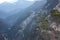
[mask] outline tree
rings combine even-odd
[[[51,15],[52,21],[59,22],[60,22],[60,12],[56,9],[52,9],[54,10],[51,10],[50,14],[51,12]]]
[[[39,16],[40,20],[37,21],[37,25],[40,31],[41,30],[42,32],[42,30],[46,30],[48,27],[48,20],[46,18],[45,13],[41,13]]]
[[[37,30],[37,34],[39,35],[36,36],[36,40],[40,40],[44,40],[44,36],[48,36],[43,34],[45,33],[44,32],[47,30],[48,26],[48,20],[46,18],[45,13],[40,13],[38,16],[38,21],[36,23],[37,26],[36,26],[35,30]],[[39,38],[40,38],[41,39],[39,39]]]

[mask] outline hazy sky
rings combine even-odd
[[[5,2],[12,3],[19,1],[17,0],[0,0],[0,4]],[[43,1],[41,0],[20,0],[23,1],[33,1],[31,2],[36,1]]]
[[[42,0],[26,0],[29,1],[44,1]]]
[[[26,0],[29,1],[35,1],[33,0]]]
[[[0,0],[0,4],[5,3],[3,2],[13,3],[19,0]],[[35,1],[33,0],[20,0],[23,1]]]
[[[0,0],[0,4],[4,2],[14,3],[15,2],[19,0]]]

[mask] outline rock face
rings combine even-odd
[[[60,31],[60,24],[54,22],[49,26],[52,28],[56,31]]]
[[[56,5],[55,9],[57,9],[60,13],[60,1],[58,5]]]
[[[49,27],[47,31],[43,33],[43,37],[42,35],[43,39],[44,40],[60,40],[60,24],[52,21],[53,22],[49,24]],[[45,9],[48,9],[44,11],[46,12],[47,11],[48,11],[52,10],[55,6],[57,10],[58,9],[59,12],[60,10],[60,2],[57,2],[60,0],[56,1],[58,0],[48,0],[47,5],[46,3]],[[53,3],[53,1],[54,1],[54,2]],[[51,4],[50,5],[50,3],[51,3]],[[55,3],[57,4],[54,4]]]
[[[9,37],[10,35],[12,36],[12,39],[11,40],[23,40],[23,36],[22,36],[22,33],[18,33],[17,38],[16,39],[13,39],[13,37],[15,38],[15,33],[16,31],[15,31],[16,29],[13,29],[13,31],[11,31],[11,34],[8,36]],[[56,1],[54,0],[55,1],[49,0],[45,6],[47,6],[47,9],[52,9],[53,7],[56,6],[57,3],[59,2],[57,0]],[[55,40],[55,36],[57,35],[57,33],[55,34],[55,31],[51,31],[51,34],[50,31],[49,32],[47,32],[50,36],[49,36],[49,39],[46,38],[44,40]],[[35,9],[35,7],[37,5],[33,6],[34,7],[34,10],[39,10],[40,11],[39,8],[40,7],[40,4],[39,4],[38,9]],[[29,35],[30,35],[31,33],[28,33],[28,32],[26,33],[27,34],[27,37],[26,38],[28,38]],[[54,3],[56,3],[55,6]],[[52,6],[53,4],[54,6]],[[3,24],[3,21],[2,24]],[[53,2],[51,3],[51,2]],[[10,33],[10,32],[8,34]],[[40,3],[40,2],[39,2]],[[48,6],[49,5],[49,6]],[[52,7],[51,6],[52,6]],[[36,8],[37,8],[37,7]],[[3,25],[2,26],[3,26]],[[52,28],[53,29],[53,28]],[[12,35],[11,35],[12,34]],[[29,34],[29,35],[28,34]],[[48,36],[47,36],[48,37]],[[31,38],[31,37],[30,37]],[[56,37],[57,38],[57,37]],[[28,40],[28,39],[27,40]],[[30,40],[30,39],[29,40]],[[35,39],[34,40],[35,40]]]
[[[43,32],[43,35],[42,36],[44,40],[60,40],[60,24],[55,22],[52,22],[49,27],[47,31]]]
[[[48,11],[53,9],[59,2],[59,0],[47,0],[47,2],[44,7],[43,9],[47,10],[45,9],[49,10]]]

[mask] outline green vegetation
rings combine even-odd
[[[46,20],[44,13],[42,13],[39,15],[40,19],[40,20],[37,21],[37,25],[40,31],[45,30],[48,28],[48,20]]]
[[[38,31],[38,35],[36,36],[36,40],[40,40],[39,39],[41,35],[41,39],[43,40],[47,39],[48,35],[46,33],[46,31],[48,27],[48,21],[45,16],[45,13],[41,13],[40,15],[39,13],[39,19],[36,24],[37,25],[36,30]],[[44,35],[45,33],[46,35]],[[46,36],[46,37],[45,38],[45,36]]]
[[[48,33],[49,28],[48,25],[49,27],[48,23],[49,24],[47,19],[46,18],[45,13],[40,13],[37,21],[36,24],[37,25],[35,29],[35,32],[37,32],[38,35],[37,35],[35,39],[38,40],[39,40],[39,38],[42,38],[42,40],[50,40],[50,35],[52,35]],[[54,10],[51,10],[49,19],[52,21],[58,22],[60,22],[60,12],[56,9],[52,9]],[[52,17],[52,20],[51,19]],[[48,30],[47,31],[47,29],[48,29]],[[37,30],[38,31],[36,31],[36,30]],[[40,37],[40,36],[41,36],[42,37]]]
[[[49,28],[49,25],[48,25],[49,23],[48,20],[46,19],[45,13],[41,13],[38,15],[38,18],[36,22],[36,28],[33,29],[33,31],[31,33],[32,40],[40,40],[41,39],[41,40],[50,40],[50,36],[51,34],[48,33],[48,30],[52,31],[51,30],[54,30],[52,28]],[[54,21],[57,22],[57,21],[59,22],[60,21],[60,12],[58,10],[55,9],[54,10],[51,10],[50,14],[51,13],[49,18],[51,21],[53,20]],[[52,20],[51,19],[52,18]],[[47,29],[49,29],[47,30]],[[51,29],[51,30],[50,30]]]
[[[52,11],[51,9],[51,18],[53,18],[53,21],[58,22],[60,22],[60,13],[57,9],[53,9]]]

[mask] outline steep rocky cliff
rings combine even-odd
[[[50,17],[48,18],[49,19],[48,21],[50,20],[48,28],[46,31],[44,31],[42,37],[43,37],[43,40],[60,40],[60,16],[59,16],[60,15],[60,2],[58,2],[58,4],[54,6],[54,2],[52,6],[54,6],[52,9],[50,8],[51,10],[50,10]],[[51,10],[55,10],[51,12]],[[56,16],[55,13],[56,13]],[[58,0],[59,1],[59,0]],[[50,7],[51,7],[51,6]],[[47,7],[48,8],[48,7]],[[49,10],[49,9],[48,10]],[[52,13],[52,14],[51,13]],[[54,13],[54,14],[53,13]]]

